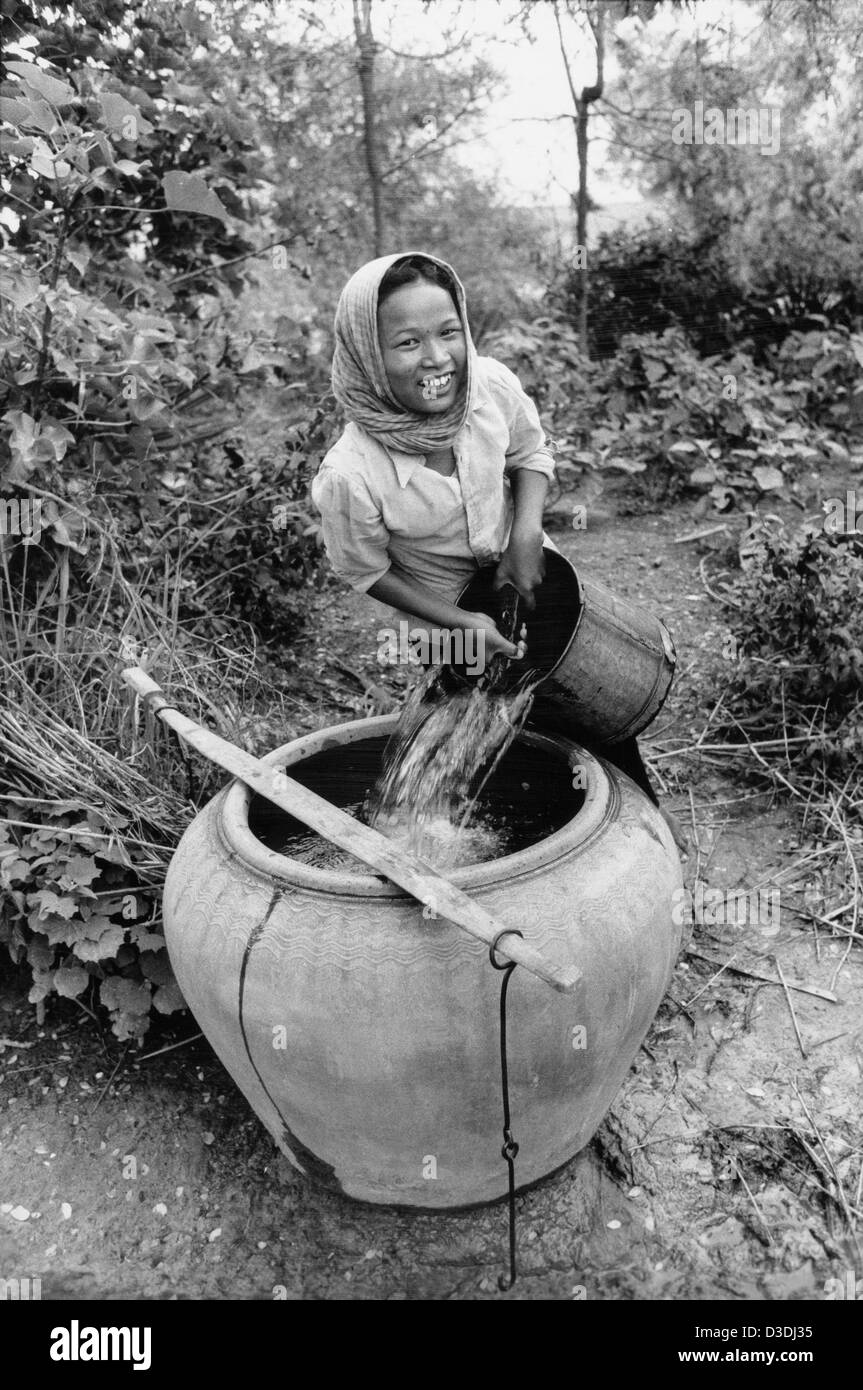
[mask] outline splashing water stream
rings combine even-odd
[[[501,830],[474,814],[482,790],[521,730],[532,706],[534,681],[511,693],[497,687],[503,662],[495,659],[488,677],[446,696],[441,690],[439,671],[432,671],[413,689],[385,755],[383,772],[370,798],[370,824],[405,848],[444,870],[497,857],[503,850]]]
[[[362,803],[346,808],[409,852],[416,854],[443,872],[508,854],[513,838],[512,827],[478,804],[483,790],[526,722],[541,675],[526,666],[514,689],[508,677],[509,660],[499,654],[492,657],[486,672],[463,687],[446,688],[441,667],[432,667],[414,686],[384,752],[380,776]],[[314,834],[293,840],[287,853],[316,867],[368,872],[362,863]],[[518,624],[518,594],[512,589],[504,602],[501,628],[512,641]],[[527,637],[523,625],[519,636]]]

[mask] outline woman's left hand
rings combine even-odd
[[[519,533],[514,530],[498,564],[493,587],[496,591],[506,584],[512,585],[524,599],[528,612],[535,607],[534,590],[544,578],[545,566],[543,551],[542,534],[530,535]]]

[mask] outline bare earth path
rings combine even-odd
[[[849,1229],[861,1204],[859,1123],[863,1061],[863,955],[860,945],[813,928],[791,910],[819,862],[801,866],[801,826],[795,809],[733,772],[727,758],[669,756],[676,739],[694,742],[721,686],[723,613],[699,577],[699,558],[728,544],[728,534],[680,545],[672,538],[711,524],[685,504],[649,514],[622,491],[591,508],[587,531],[569,530],[567,504],[552,535],[573,561],[620,593],[652,605],[666,618],[678,645],[680,672],[669,703],[644,743],[667,790],[668,804],[695,835],[686,874],[720,888],[781,886],[781,924],[696,928],[643,1050],[594,1143],[560,1174],[518,1200],[520,1281],[504,1296],[495,1283],[505,1264],[506,1216],[502,1206],[454,1215],[409,1215],[369,1208],[317,1191],[281,1157],[203,1040],[148,1057],[196,1031],[188,1015],[148,1039],[141,1054],[116,1042],[69,1002],[55,1003],[41,1031],[6,969],[0,1004],[0,1094],[0,1276],[41,1276],[43,1298],[315,1299],[792,1299],[825,1297],[825,1281],[861,1267]],[[395,686],[375,665],[374,620],[361,602],[332,585],[318,594],[308,637],[285,659],[302,699],[294,728],[273,731],[271,746],[303,731],[381,708],[376,697],[331,663],[333,630],[345,665],[374,685]],[[776,977],[775,956],[787,977],[835,994],[836,1002],[798,991],[792,996],[800,1042],[783,989],[721,968],[724,961]]]

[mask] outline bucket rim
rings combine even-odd
[[[585,595],[583,583],[575,567],[570,560],[557,549],[544,544],[543,549],[547,564],[550,557],[554,557],[554,563],[560,561],[570,571],[575,582],[578,605],[578,613],[567,642],[554,664],[538,678],[537,686],[541,686],[554,675],[567,657],[578,634],[583,620],[585,608]],[[496,566],[492,564],[480,568],[461,590],[455,600],[456,607],[461,607],[462,599],[479,574]],[[453,676],[462,684],[467,684],[466,679],[458,675],[450,665]],[[513,666],[517,668],[523,663],[514,662]]]
[[[464,891],[495,888],[541,869],[588,844],[608,818],[615,804],[613,784],[600,761],[576,742],[559,735],[550,736],[534,730],[520,732],[519,740],[567,759],[571,770],[582,768],[585,774],[584,799],[576,814],[553,833],[514,853],[443,873],[445,878]],[[366,874],[313,867],[270,849],[252,832],[247,819],[253,793],[247,784],[236,778],[214,798],[222,801],[217,820],[220,835],[226,845],[249,868],[269,878],[274,877],[301,888],[331,897],[412,899],[412,894],[369,870]],[[397,726],[399,712],[333,725],[281,745],[261,759],[264,763],[287,770],[316,753],[371,737],[390,734]]]

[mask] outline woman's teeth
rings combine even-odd
[[[441,376],[424,379],[422,383],[422,395],[427,400],[433,400],[448,389],[453,376],[452,371],[451,373]]]

